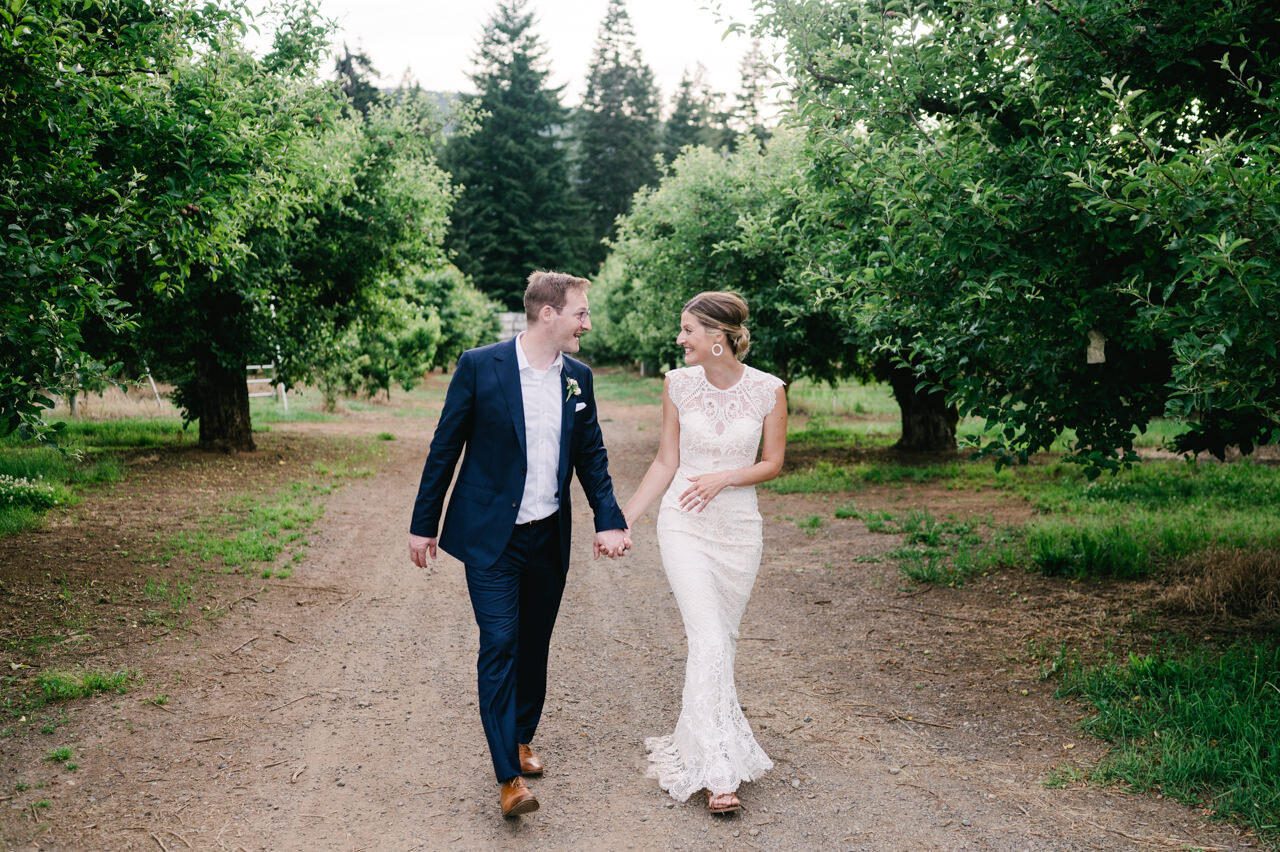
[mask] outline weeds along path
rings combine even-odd
[[[1039,601],[1025,588],[1021,608],[1004,606],[990,587],[901,598],[893,565],[852,561],[895,544],[854,521],[807,536],[794,520],[831,509],[813,498],[761,494],[767,554],[743,627],[738,670],[740,697],[777,767],[742,791],[743,813],[712,819],[701,803],[675,804],[644,776],[643,738],[669,730],[678,714],[685,651],[681,621],[663,575],[650,518],[636,530],[636,552],[624,560],[591,562],[589,509],[577,491],[573,565],[553,644],[547,709],[536,743],[549,768],[531,784],[543,808],[524,818],[503,821],[474,700],[476,633],[460,564],[446,556],[430,574],[408,563],[405,529],[432,423],[396,421],[389,415],[353,423],[295,425],[297,432],[393,431],[383,470],[332,494],[302,570],[234,610],[199,638],[148,661],[171,675],[167,706],[144,707],[135,699],[94,699],[72,721],[84,761],[72,784],[57,790],[57,819],[13,844],[14,848],[291,850],[604,849],[1082,850],[1236,848],[1237,835],[1170,801],[1075,785],[1050,789],[1042,783],[1057,769],[1101,753],[1072,728],[1078,711],[1058,703],[1011,658],[1061,601]],[[624,497],[636,486],[656,448],[659,410],[606,404],[604,427],[617,488]],[[931,500],[945,511],[948,494],[883,494],[883,500]]]

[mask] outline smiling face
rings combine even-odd
[[[558,310],[550,307],[550,334],[560,352],[575,353],[580,349],[580,336],[591,329],[590,315],[586,293],[580,288],[573,287],[565,291],[565,304]]]
[[[706,327],[688,311],[681,314],[681,329],[675,342],[685,350],[685,361],[689,366],[704,363],[713,358],[712,347],[717,343],[725,344],[725,336],[723,330]]]

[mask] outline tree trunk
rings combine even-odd
[[[201,448],[229,452],[255,450],[251,428],[248,389],[245,368],[234,369],[223,366],[212,354],[198,358],[195,369],[196,388],[199,400],[199,440]]]
[[[917,392],[916,388],[919,378],[912,370],[894,366],[889,373],[889,381],[901,411],[902,436],[895,449],[912,452],[926,452],[955,451],[956,447],[956,429],[958,421],[958,412],[956,406],[946,404],[945,395],[938,391]]]

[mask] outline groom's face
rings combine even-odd
[[[580,346],[579,337],[591,329],[590,317],[586,293],[580,289],[574,288],[566,291],[566,300],[564,306],[552,315],[553,334],[560,351],[570,353],[578,353]]]

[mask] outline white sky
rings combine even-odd
[[[353,51],[364,50],[382,76],[381,85],[397,84],[407,68],[426,90],[474,92],[468,75],[484,25],[497,8],[497,0],[318,0],[323,15],[338,21],[337,47],[345,41]],[[692,72],[699,61],[706,67],[706,80],[714,90],[730,95],[740,88],[739,62],[749,47],[749,36],[739,33],[722,40],[729,21],[752,23],[752,0],[629,0],[627,5],[643,60],[652,68],[666,108],[686,68]],[[551,85],[567,84],[561,102],[576,107],[585,87],[584,79],[608,0],[530,0],[528,7],[535,15],[534,29],[547,49]],[[724,20],[719,22],[708,6],[718,7]]]

